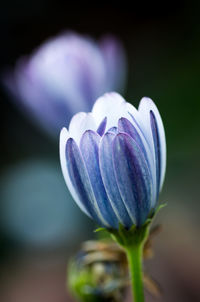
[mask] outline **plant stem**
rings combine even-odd
[[[134,224],[129,230],[120,225],[118,230],[108,230],[112,235],[112,237],[119,245],[123,247],[127,255],[127,257],[131,274],[131,280],[132,288],[133,292],[134,302],[144,302],[143,278],[142,263],[143,255],[143,251],[144,245],[149,235],[149,230],[152,219],[147,219],[145,223],[141,226],[137,228]]]
[[[129,264],[129,268],[131,273],[131,279],[132,289],[134,300],[134,302],[144,302],[144,298],[143,281],[142,262],[143,248],[143,242],[142,242],[126,247],[125,248]]]

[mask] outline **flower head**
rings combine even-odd
[[[95,220],[98,224],[107,228],[118,229],[120,224],[129,229],[132,225],[141,226],[149,216],[157,207],[158,198],[164,179],[166,164],[166,146],[164,130],[161,118],[157,108],[151,99],[144,97],[140,102],[138,110],[116,93],[108,93],[98,99],[93,107],[92,112],[88,113],[78,113],[72,119],[69,126],[69,130],[63,127],[60,137],[60,155],[63,174],[67,185],[72,195],[77,203],[84,212]]]
[[[67,126],[72,116],[79,111],[90,111],[95,100],[103,93],[107,91],[114,90],[120,91],[124,86],[126,71],[126,61],[124,51],[120,42],[113,37],[107,36],[101,39],[98,43],[86,36],[82,36],[71,32],[67,32],[49,40],[41,46],[29,57],[23,57],[17,63],[14,71],[7,73],[4,77],[4,82],[9,90],[17,101],[17,106],[28,111],[32,117],[50,132],[57,135],[63,126]]]

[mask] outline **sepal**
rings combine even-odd
[[[143,226],[139,227],[139,228],[134,225],[128,230],[121,225],[119,225],[119,229],[117,230],[109,230],[113,239],[120,245],[125,248],[133,246],[144,243],[148,237],[149,231],[149,229],[151,221],[148,219]]]
[[[149,235],[150,226],[151,226],[153,220],[159,211],[167,205],[165,202],[164,204],[160,204],[157,208],[145,222],[141,227],[136,227],[134,224],[130,229],[126,229],[122,224],[119,224],[119,228],[117,229],[113,229],[99,228],[95,230],[95,232],[99,232],[103,231],[109,233],[113,239],[115,241],[121,246],[125,248],[140,244],[144,244],[147,239]]]

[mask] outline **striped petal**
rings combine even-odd
[[[125,118],[120,118],[118,124],[118,131],[121,132],[129,134],[136,142],[139,146],[143,153],[147,162],[149,163],[149,159],[148,159],[146,150],[140,136],[137,131],[133,124],[127,119]]]
[[[139,109],[139,110],[145,129],[146,135],[149,141],[151,146],[152,154],[156,154],[155,137],[155,132],[152,128],[152,121],[154,120],[156,124],[158,140],[159,140],[160,164],[160,181],[158,185],[159,192],[161,190],[164,180],[165,173],[166,167],[166,145],[165,134],[163,124],[158,110],[156,106],[153,101],[149,98],[144,97],[140,102]],[[153,111],[153,114],[154,118],[150,117],[153,115],[149,113]],[[156,161],[156,155],[155,157],[155,163]]]
[[[124,118],[121,118],[118,123],[118,128],[119,132],[123,132],[129,134],[134,140],[137,144],[141,150],[149,167],[150,167],[150,172],[153,184],[153,193],[152,202],[151,206],[153,207],[155,202],[156,199],[157,201],[157,188],[156,175],[154,165],[153,158],[148,145],[141,132],[139,134],[139,128],[137,127],[135,123],[131,123],[128,119]]]
[[[87,210],[92,218],[100,225],[105,226],[109,226],[106,222],[102,216],[98,206],[96,200],[94,193],[86,167],[79,149],[76,143],[73,138],[69,138],[66,145],[66,157],[67,167],[70,179],[73,186],[76,191],[80,201]]]
[[[122,111],[121,117],[124,117],[130,121],[133,125],[137,131],[140,136],[143,143],[149,154],[149,157],[153,157],[151,153],[151,147],[148,138],[148,136],[146,136],[146,130],[145,125],[143,122],[142,116],[141,115],[139,111],[131,104],[127,102],[126,102],[122,104],[121,109],[121,113]]]
[[[105,188],[103,183],[99,166],[99,150],[100,136],[96,133],[92,131],[88,130],[83,135],[80,144],[80,149],[87,169],[90,180],[98,206],[102,215],[104,219],[110,226],[114,228],[118,228],[118,220],[116,216],[106,193]]]
[[[66,152],[66,148],[67,140],[68,140],[70,136],[69,133],[66,128],[64,128],[61,130],[60,137],[60,159],[62,172],[66,183],[69,190],[72,196],[77,204],[81,209],[84,213],[91,217],[91,216],[85,206],[80,200],[75,188],[74,187],[69,176],[68,169],[67,170]]]
[[[113,144],[113,159],[115,171],[115,175],[118,183],[119,190],[128,210],[131,217],[136,225],[139,226],[143,224],[147,218],[151,207],[152,193],[152,181],[151,176],[148,165],[142,152],[137,143],[128,135],[123,133],[119,133],[115,138]]]
[[[104,136],[101,141],[99,154],[100,168],[103,182],[108,196],[114,210],[118,219],[121,224],[128,228],[132,226],[133,225],[133,221],[131,220],[123,201],[121,197],[115,176],[115,175],[112,158],[112,145],[115,134],[107,132]]]

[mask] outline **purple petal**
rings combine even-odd
[[[75,141],[71,138],[69,138],[66,145],[66,159],[69,176],[74,187],[78,195],[80,200],[84,205],[84,206],[91,216],[99,225],[104,225],[106,224],[102,218],[98,208],[94,194],[85,165],[78,147]]]
[[[101,137],[104,133],[106,128],[107,121],[107,117],[105,117],[100,124],[97,130],[97,132]]]
[[[94,193],[98,206],[103,217],[112,228],[118,228],[118,220],[114,212],[105,190],[103,183],[99,166],[99,149],[100,137],[96,132],[89,130],[83,134],[80,144],[80,149],[87,169],[90,180]]]
[[[121,224],[128,228],[132,226],[133,225],[133,221],[131,220],[126,208],[122,199],[118,188],[114,170],[112,158],[112,146],[113,140],[115,136],[114,134],[107,132],[109,133],[105,134],[101,141],[99,154],[100,168],[103,181],[107,194],[116,214],[118,217]]]
[[[155,153],[156,166],[156,170],[157,188],[157,195],[158,197],[160,186],[161,168],[161,160],[160,143],[158,129],[158,128],[155,116],[153,112],[154,111],[150,111],[150,118],[151,126],[153,137]]]
[[[144,145],[138,132],[132,123],[127,119],[122,117],[122,118],[119,119],[118,126],[118,131],[120,132],[129,134],[135,141],[138,145],[142,151],[144,156],[145,156],[146,161],[148,162],[147,153],[145,149]]]
[[[118,184],[119,190],[128,210],[131,217],[134,221],[137,226],[139,226],[143,224],[147,218],[150,210],[151,205],[152,193],[152,180],[149,169],[148,165],[142,152],[137,143],[128,135],[123,133],[119,133],[115,138],[113,144],[113,160],[115,169],[115,173]]]
[[[144,156],[149,168],[153,182],[153,193],[154,197],[152,199],[152,205],[150,206],[154,207],[155,203],[156,202],[158,197],[157,192],[157,187],[156,174],[155,167],[153,159],[154,158],[150,150],[150,149],[149,145],[144,137],[142,132],[138,132],[142,129],[140,127],[139,129],[135,128],[139,125],[134,126],[129,120],[125,118],[121,118],[118,123],[118,126],[119,132],[127,133],[129,135],[133,138],[139,147]]]

